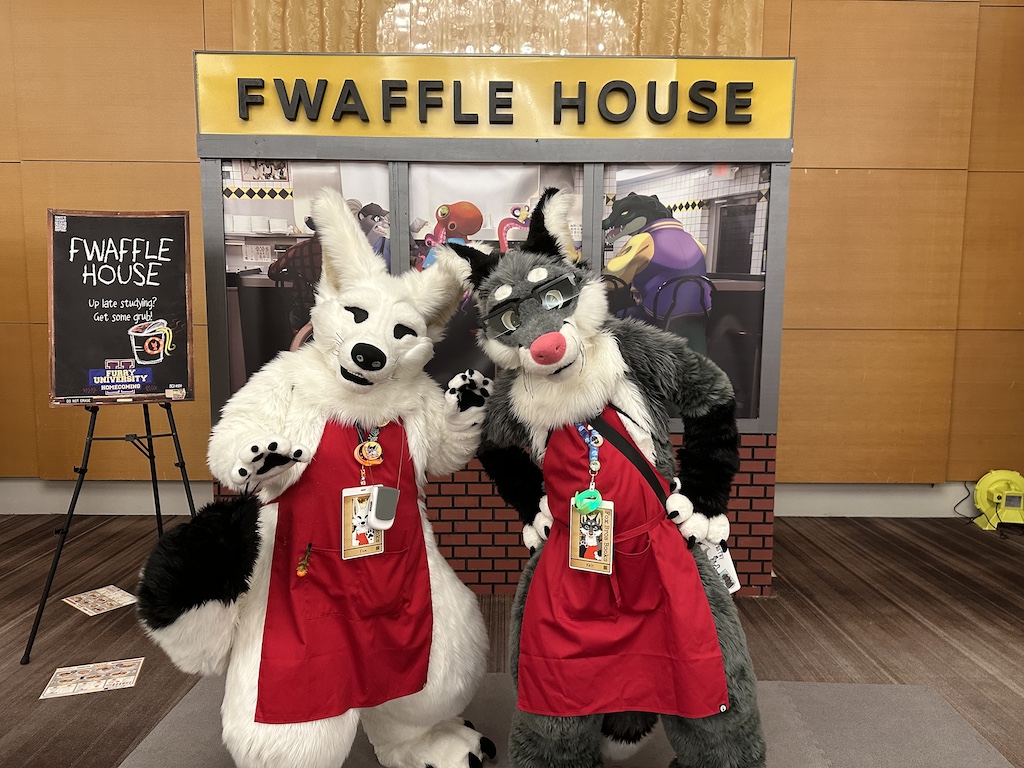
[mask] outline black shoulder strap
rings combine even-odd
[[[667,502],[667,496],[652,465],[626,437],[616,430],[599,415],[590,419],[590,423],[597,428],[599,434],[615,447],[628,459],[633,463],[649,483],[663,505]]]

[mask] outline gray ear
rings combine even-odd
[[[322,250],[322,274],[317,289],[318,296],[333,297],[348,283],[356,279],[387,274],[386,266],[382,258],[373,251],[350,208],[337,190],[324,188],[313,203],[312,212]]]
[[[569,226],[568,217],[573,205],[573,195],[570,191],[548,188],[544,192],[537,206],[532,213],[530,228],[522,249],[526,251],[545,254],[564,259],[572,263],[577,261],[575,248]]]

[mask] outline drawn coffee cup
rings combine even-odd
[[[163,318],[138,324],[130,328],[128,332],[136,362],[141,365],[150,365],[159,363],[163,361],[165,354],[169,355],[171,351],[175,348],[172,342],[173,333]]]

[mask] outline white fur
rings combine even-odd
[[[151,639],[159,645],[179,669],[190,674],[222,674],[226,667],[238,616],[237,603],[225,604],[218,601],[211,601],[188,611],[167,627],[155,630],[143,622],[142,626]]]
[[[576,255],[575,246],[569,225],[569,215],[574,204],[574,194],[566,190],[559,190],[546,203],[544,209],[546,229],[555,239],[561,252],[562,257],[571,262],[576,262]]]
[[[364,725],[376,748],[392,768],[420,768],[428,762],[439,768],[465,768],[468,752],[479,755],[479,733],[449,724],[471,699],[483,672],[488,642],[476,597],[459,579],[437,551],[422,499],[427,475],[446,475],[464,466],[475,453],[479,441],[483,407],[460,411],[458,397],[444,393],[422,370],[463,292],[462,282],[468,278],[468,264],[447,249],[440,249],[437,263],[424,272],[389,277],[337,192],[324,192],[312,208],[322,244],[324,270],[313,312],[314,342],[279,355],[255,374],[226,404],[209,440],[208,460],[211,471],[225,486],[256,490],[264,504],[258,521],[261,546],[247,592],[232,606],[210,603],[187,613],[169,628],[151,633],[185,670],[206,673],[226,670],[225,696],[222,704],[223,738],[239,768],[338,768],[347,758],[360,717],[357,711],[310,723],[266,724],[254,722],[260,661],[278,506],[270,501],[299,479],[308,464],[300,460],[260,478],[238,475],[238,463],[277,438],[285,454],[302,445],[306,461],[315,455],[327,420],[362,425],[400,420],[407,434],[409,455],[388,457],[388,461],[412,461],[417,488],[400,490],[416,493],[426,547],[434,620],[426,687],[420,692],[362,712]],[[352,354],[358,344],[372,345],[388,359],[377,371],[361,369]],[[344,378],[341,367],[361,377],[365,384]],[[399,324],[415,334],[397,334]],[[380,663],[402,663],[398,657]]]

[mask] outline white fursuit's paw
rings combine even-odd
[[[494,759],[497,751],[494,742],[478,733],[469,721],[453,719],[440,722],[421,736],[402,743],[378,745],[375,750],[378,761],[387,768],[422,768],[427,765],[437,768],[481,768],[485,759]]]
[[[275,435],[250,440],[239,451],[237,455],[238,459],[231,471],[231,478],[237,485],[256,484],[282,473],[296,463],[306,463],[312,458],[312,452],[304,446]]]
[[[690,548],[700,541],[707,541],[713,544],[721,546],[724,551],[728,549],[727,541],[730,530],[729,522],[726,514],[719,514],[710,518],[698,511],[694,511],[683,523],[679,524],[679,529]]]
[[[461,422],[469,422],[469,426],[474,426],[482,420],[484,405],[491,392],[492,381],[478,371],[469,369],[452,378],[448,383],[445,398],[449,414],[457,416]]]
[[[553,520],[549,509],[547,495],[541,498],[538,511],[532,523],[523,526],[523,541],[532,554],[549,536]]]

